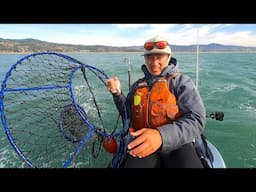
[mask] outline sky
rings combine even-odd
[[[9,39],[20,39],[31,38],[49,42],[57,43],[81,45],[96,45],[119,46],[142,46],[146,40],[155,36],[158,35],[165,37],[168,41],[170,45],[184,45],[201,44],[217,43],[227,45],[249,46],[256,47],[256,24],[180,24],[113,24],[0,24],[0,38]]]

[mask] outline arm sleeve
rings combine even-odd
[[[121,94],[122,95],[117,96],[113,95],[113,99],[117,109],[119,113],[122,117],[123,121],[125,119],[125,115],[128,119],[129,112],[127,110],[128,108],[127,107],[126,98],[124,94],[123,93],[122,91]]]
[[[176,96],[179,109],[181,113],[181,117],[173,122],[172,124],[168,124],[157,128],[161,135],[163,143],[161,148],[162,152],[168,152],[176,149],[187,143],[192,142],[194,138],[200,135],[203,131],[206,121],[206,115],[205,108],[199,93],[195,87],[194,83],[188,76],[180,75],[173,80],[174,93]]]
[[[130,91],[129,92],[125,98],[125,96],[122,91],[121,94],[122,95],[117,96],[113,95],[113,99],[116,106],[119,112],[122,116],[122,118],[125,112],[125,109],[121,106],[125,106],[126,108],[127,116],[128,120],[130,118],[131,110],[131,104],[132,96],[137,84],[137,82],[135,82],[131,87]]]

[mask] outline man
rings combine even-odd
[[[125,100],[129,114],[130,126],[130,135],[135,138],[129,143],[128,148],[129,154],[124,164],[124,168],[155,168],[159,167],[182,168],[203,168],[202,164],[197,154],[193,145],[193,140],[201,135],[205,126],[206,114],[202,100],[192,80],[187,76],[179,72],[178,65],[175,58],[172,57],[171,49],[166,39],[160,36],[156,36],[146,41],[144,45],[144,56],[146,64],[141,65],[144,73],[144,77],[138,80],[133,84],[126,98],[122,92],[120,82],[117,76],[107,80],[108,88],[113,95],[117,108]]]

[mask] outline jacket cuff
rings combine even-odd
[[[162,145],[160,149],[161,152],[170,152],[178,148],[179,147],[178,143],[179,143],[177,139],[178,137],[173,135],[174,134],[178,134],[171,130],[170,125],[165,125],[157,128],[160,133],[160,134],[162,138]],[[171,134],[172,135],[174,136],[172,137],[170,137]],[[171,132],[173,133],[170,133]]]

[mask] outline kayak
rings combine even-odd
[[[204,135],[202,135],[201,138],[197,139],[197,144],[198,148],[196,148],[196,151],[200,151],[201,152],[197,152],[201,154],[200,157],[205,164],[205,166],[203,167],[210,168],[226,168],[226,165],[224,160],[221,154],[217,148],[208,140],[206,139]]]
[[[224,160],[222,156],[218,150],[211,142],[207,141],[207,144],[212,154],[213,160],[212,158],[212,162],[209,161],[209,166],[212,166],[212,168],[226,168],[226,165]]]

